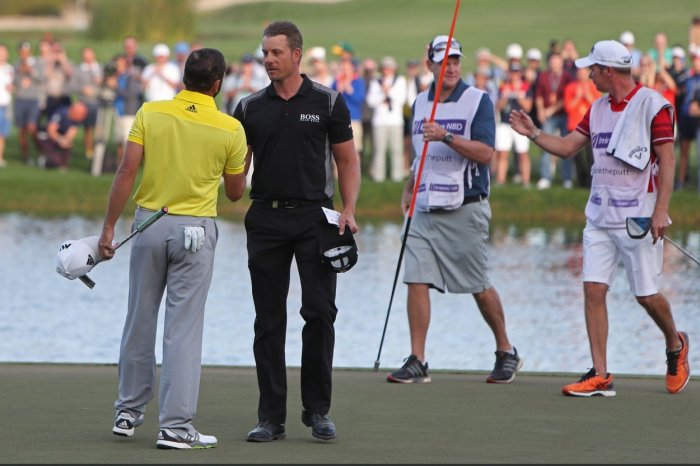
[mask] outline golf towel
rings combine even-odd
[[[673,120],[673,110],[670,104],[657,92],[648,88],[641,87],[628,103],[613,130],[606,152],[621,161],[641,171],[645,169],[649,163],[651,154],[651,123],[654,117],[664,108],[671,112],[671,116]]]

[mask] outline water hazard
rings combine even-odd
[[[98,284],[91,291],[78,280],[68,280],[55,273],[54,258],[62,241],[98,234],[102,223],[77,217],[57,220],[41,220],[17,214],[0,215],[0,361],[41,362],[117,363],[128,290],[128,245],[110,262],[98,265],[89,275]],[[583,313],[580,233],[555,229],[519,229],[512,227],[493,231],[491,246],[491,279],[503,301],[510,338],[526,362],[523,370],[581,372],[591,366]],[[390,223],[364,226],[357,236],[360,258],[356,268],[339,276],[338,283],[335,366],[371,368],[376,359],[400,249],[401,224]],[[203,363],[214,365],[255,365],[252,351],[254,314],[245,247],[245,232],[242,224],[218,221],[220,234],[205,323]],[[432,369],[492,369],[494,358],[494,341],[471,296],[432,293],[432,320],[428,338],[427,357]],[[608,295],[610,327],[608,365],[612,373],[664,374],[665,370],[664,340],[661,333],[631,295],[622,268]],[[692,341],[700,337],[700,310],[698,294],[699,267],[667,244],[662,289],[671,303],[678,328],[687,331]],[[399,367],[410,351],[405,305],[406,291],[400,275],[380,361],[383,369]],[[287,363],[295,367],[300,363],[302,318],[298,315],[301,291],[294,267],[288,303]],[[672,238],[695,256],[700,255],[700,231]],[[129,235],[129,217],[117,223],[116,239]],[[691,366],[699,367],[700,352],[691,350]],[[160,362],[162,332],[155,352]]]

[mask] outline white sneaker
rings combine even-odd
[[[537,183],[537,189],[541,190],[548,189],[551,187],[551,181],[547,179],[543,178],[541,178]]]
[[[144,423],[144,416],[142,412],[135,418],[132,413],[125,411],[119,411],[116,417],[113,429],[113,434],[123,436],[130,437],[134,435],[134,429]]]
[[[563,187],[566,189],[572,189],[573,187],[573,182],[570,180],[565,180],[563,183]]]
[[[193,435],[188,433],[186,434],[180,434],[171,429],[161,429],[159,433],[156,446],[160,449],[199,449],[212,448],[216,447],[218,442],[216,436],[205,435],[197,432]]]

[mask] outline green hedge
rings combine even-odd
[[[13,15],[44,16],[59,16],[62,10],[67,4],[66,0],[2,0],[0,3],[0,16],[5,15]]]

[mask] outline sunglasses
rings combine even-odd
[[[447,48],[448,43],[445,41],[434,45],[432,48],[432,56],[436,53],[444,52]],[[450,47],[451,50],[456,50],[461,52],[462,48],[460,43],[456,39],[452,39]]]

